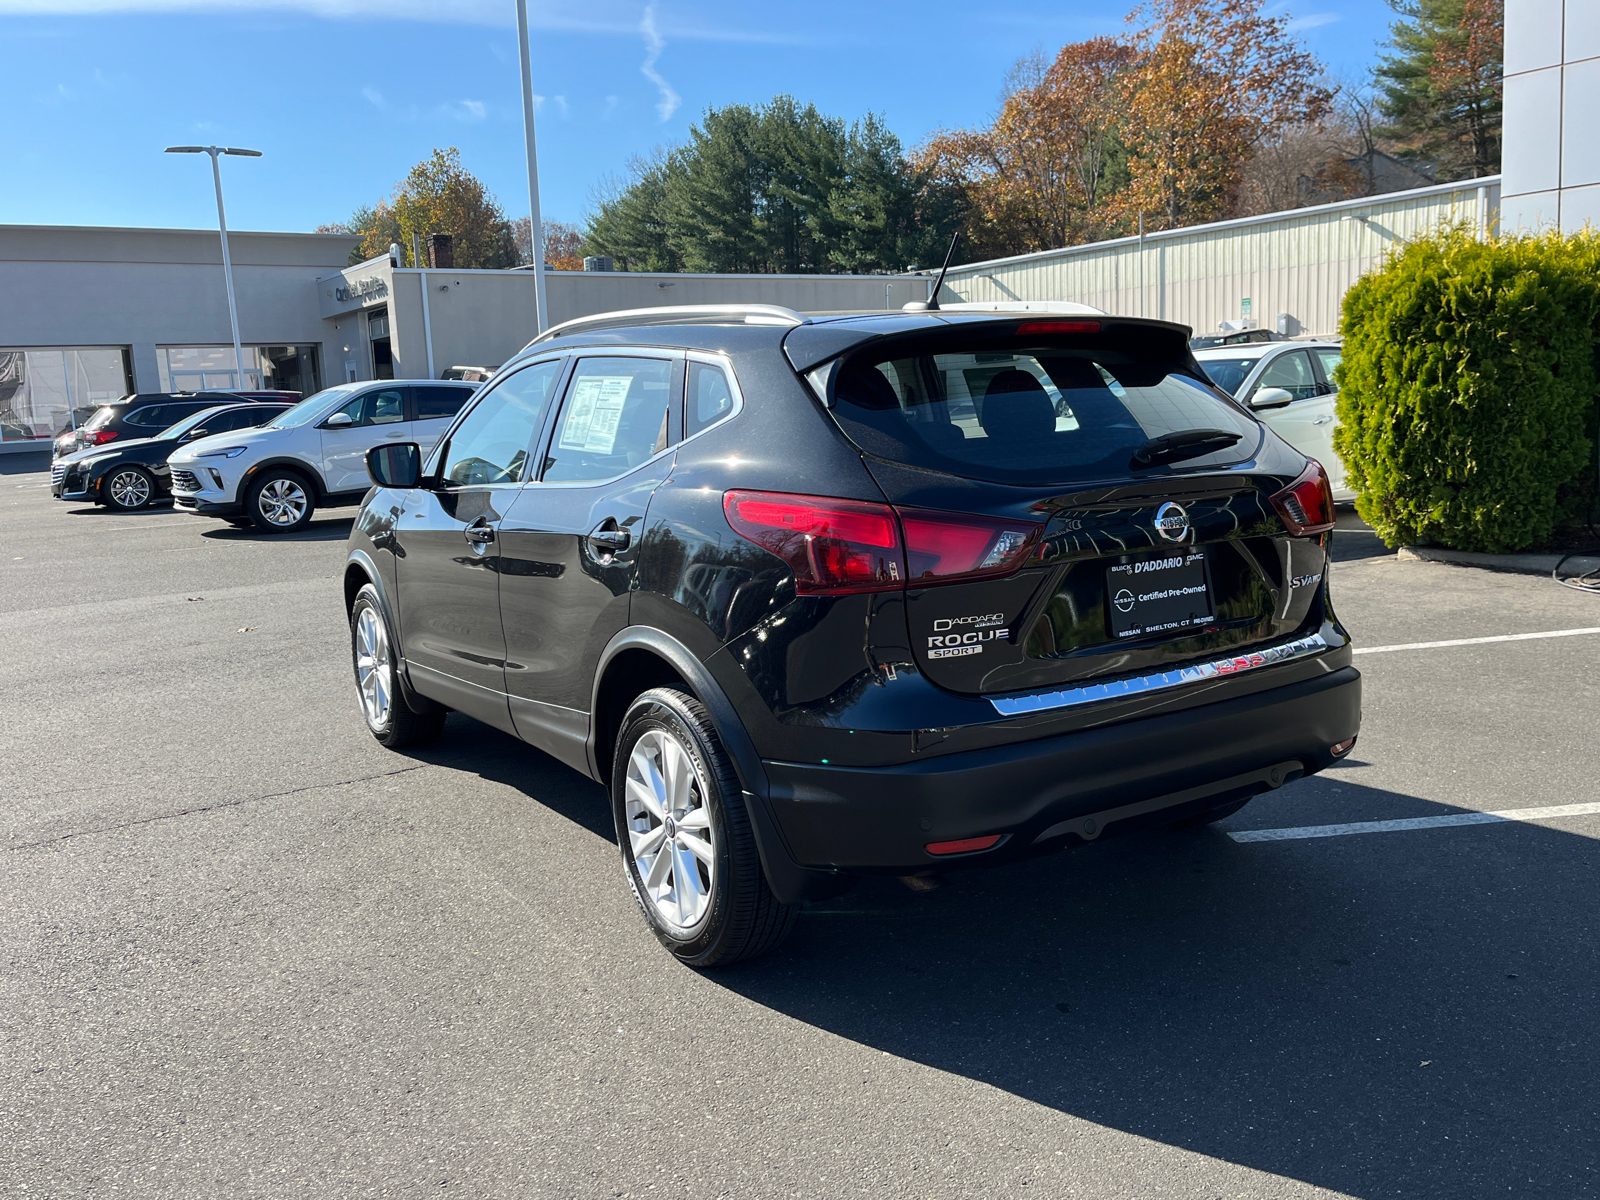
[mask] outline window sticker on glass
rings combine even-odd
[[[563,448],[603,454],[612,452],[626,399],[633,380],[633,376],[586,376],[576,380],[568,415],[558,444]]]

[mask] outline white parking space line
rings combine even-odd
[[[1372,647],[1355,647],[1351,653],[1358,655],[1495,643],[1600,634],[1600,627],[1588,627],[1552,631],[1435,641]]]
[[[1396,832],[1457,826],[1533,822],[1552,819],[1600,814],[1600,801],[1557,806],[1481,812],[1465,812],[1429,817],[1229,832],[1229,837],[1238,842],[1279,841],[1343,836],[1359,834]]]

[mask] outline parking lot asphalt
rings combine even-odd
[[[1011,869],[965,873],[928,895],[879,879],[806,912],[792,941],[768,960],[702,976],[676,965],[647,933],[626,891],[601,788],[508,737],[453,715],[436,748],[395,755],[367,736],[353,693],[339,585],[350,510],[322,514],[301,537],[269,538],[164,509],[124,516],[54,501],[35,464],[0,462],[0,1196],[959,1197],[1568,1197],[1600,1194],[1597,896],[1600,815],[1252,842],[1231,833],[1584,803],[1597,798],[1600,635],[1364,653],[1365,729],[1352,757],[1322,776],[1285,787],[1210,830],[1114,839]],[[1536,578],[1399,560],[1354,527],[1335,535],[1334,603],[1362,649],[1600,626],[1600,600]]]

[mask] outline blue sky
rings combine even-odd
[[[162,155],[165,145],[202,142],[259,148],[264,158],[223,160],[231,228],[307,230],[380,198],[430,149],[454,144],[513,217],[527,207],[513,0],[0,0],[0,43],[7,48],[6,98],[0,110],[7,183],[0,191],[0,223],[215,227],[207,158]],[[784,91],[842,118],[878,111],[909,146],[934,129],[979,123],[992,113],[1007,68],[1027,52],[1122,29],[1129,1],[811,0],[756,5],[707,0],[530,0],[544,216],[578,223],[603,179],[624,174],[629,157],[679,140],[706,106],[761,101]],[[1393,15],[1382,0],[1279,0],[1301,38],[1337,75],[1357,77],[1368,69]]]

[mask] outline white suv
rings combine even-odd
[[[310,396],[262,427],[198,439],[169,457],[175,508],[200,515],[224,518],[239,526],[254,524],[266,532],[287,532],[303,527],[317,507],[358,504],[371,485],[365,461],[368,450],[390,441],[419,443],[425,455],[480,384],[444,381],[382,381],[339,385]]]
[[[1258,418],[1293,447],[1322,464],[1328,475],[1334,500],[1341,504],[1353,502],[1357,496],[1346,482],[1344,465],[1332,446],[1332,434],[1337,425],[1336,407],[1337,391],[1332,376],[1342,357],[1342,345],[1336,341],[1255,343],[1196,349],[1194,357],[1214,384],[1254,411]]]

